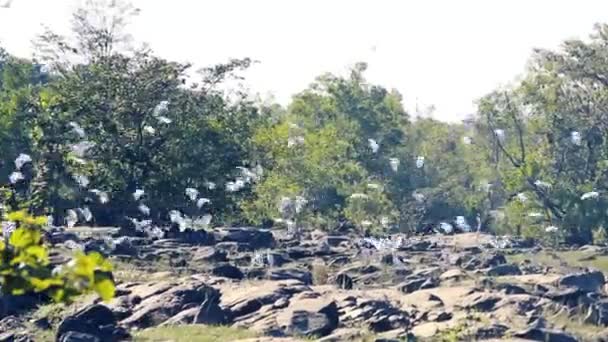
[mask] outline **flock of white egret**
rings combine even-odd
[[[282,216],[274,221],[285,223],[289,229],[297,228],[296,217],[304,208],[308,204],[308,200],[301,195],[293,198],[285,197],[280,198],[278,209]],[[239,166],[240,175],[225,183],[225,191],[230,192],[236,192],[261,179],[263,175],[263,168],[259,165],[252,169]],[[70,146],[71,151],[76,160],[83,163],[87,152],[96,145],[86,139],[86,131],[77,123],[72,121],[68,125],[73,133],[82,140]],[[177,210],[172,210],[169,214],[170,222],[178,224],[181,231],[189,227],[207,227],[211,222],[212,216],[208,214],[198,217],[190,218]],[[79,217],[83,218],[86,223],[92,221],[93,215],[87,206],[80,208],[66,210],[65,223],[68,228],[74,227],[79,221]],[[25,165],[32,162],[32,158],[28,154],[20,153],[14,161],[15,169],[9,176],[9,183],[14,184],[24,181],[25,177],[21,171]],[[210,198],[200,197],[200,190],[188,186],[185,190],[185,195],[200,210],[206,205],[211,203]],[[166,125],[172,123],[171,119],[163,114],[168,113],[169,101],[162,101],[153,109],[153,117],[159,122]],[[131,195],[137,203],[138,212],[147,217],[151,216],[151,210],[143,201],[145,193],[144,189],[136,189]],[[300,133],[291,133],[300,130],[296,124],[290,124],[290,135],[287,142],[288,147],[304,144],[304,136]],[[95,194],[101,204],[107,204],[110,200],[109,192],[96,189],[88,189],[90,193]],[[464,216],[457,216],[454,221],[457,228],[465,232],[472,231]],[[88,176],[74,173],[73,178],[81,188],[87,189],[90,183]],[[437,233],[451,234],[454,230],[454,226],[447,222],[440,222]],[[387,239],[367,241],[375,245],[394,246],[402,242]],[[378,153],[381,146],[375,139],[369,138],[368,145],[373,154]],[[582,194],[580,200],[586,200],[597,199],[601,195],[596,191],[592,191]],[[581,145],[582,139],[580,132],[572,131],[570,136],[572,144]],[[400,162],[398,158],[392,157],[388,159],[390,168],[395,172],[399,171]],[[535,180],[534,185],[545,190],[552,189],[552,184],[539,180]],[[151,226],[151,220],[143,220],[131,219],[137,227]],[[420,155],[415,158],[415,166],[420,169],[425,166],[425,157]],[[349,198],[367,200],[371,197],[364,193],[352,193]],[[501,129],[495,129],[493,134],[502,142],[505,138],[505,131]],[[422,203],[426,197],[415,190],[412,195],[416,202]],[[143,125],[143,132],[152,135],[156,134],[156,129],[150,125]],[[523,203],[529,199],[525,193],[519,193],[516,198]],[[548,233],[555,233],[560,230],[555,226],[549,226],[544,229]],[[214,190],[217,185],[213,182],[206,181],[205,186],[208,190]],[[374,183],[368,183],[367,188],[374,190],[381,189],[381,185]],[[472,137],[464,136],[463,144],[469,145],[473,143]],[[372,226],[371,220],[363,220],[360,224],[365,227]],[[532,212],[527,216],[538,218],[542,217],[542,213]],[[381,224],[386,227],[389,223],[389,218],[382,217]],[[11,230],[7,224],[3,223],[3,231]],[[487,183],[487,190],[490,191],[491,183]],[[52,216],[48,219],[52,222]]]

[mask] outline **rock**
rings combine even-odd
[[[280,267],[287,263],[291,261],[282,253],[269,251],[266,253],[265,264],[266,264],[271,267]]]
[[[416,279],[410,280],[397,286],[400,291],[407,294],[410,293],[414,292],[419,290],[423,283],[425,283],[426,279],[422,278],[418,278],[420,279]]]
[[[339,314],[336,302],[323,297],[315,298],[308,298],[304,296],[292,300],[289,306],[277,315],[277,326],[283,327],[285,334],[293,336],[320,337],[328,335],[339,326]]]
[[[226,241],[242,243],[248,243],[253,250],[268,248],[272,248],[275,246],[276,242],[270,230],[244,227],[242,228],[223,228],[216,231],[216,236],[219,241]]]
[[[473,309],[480,312],[485,312],[492,311],[496,303],[499,302],[502,298],[498,296],[489,294],[481,294],[477,293],[470,296],[468,301],[464,302],[462,307],[469,309]]]
[[[111,254],[118,255],[122,255],[135,256],[139,253],[134,243],[134,239],[127,236],[122,236],[112,240],[113,249]]]
[[[33,309],[41,303],[41,297],[33,293],[28,294],[20,295],[5,295],[0,297],[0,305],[2,305],[2,311],[4,315],[15,315],[20,313],[26,311]]]
[[[407,281],[397,286],[400,291],[404,293],[411,293],[420,290],[424,289],[433,288],[437,286],[439,282],[437,278],[430,277],[432,278],[415,278]]]
[[[338,288],[345,290],[351,290],[353,287],[353,281],[351,277],[344,273],[342,273],[337,276],[335,281]]]
[[[337,247],[342,244],[350,242],[352,240],[347,236],[325,236],[325,241],[329,246],[333,247]]]
[[[303,247],[298,246],[296,247],[291,247],[286,250],[286,252],[288,255],[290,259],[297,260],[305,258],[312,257],[313,255],[312,251],[308,249]]]
[[[608,326],[608,300],[601,300],[590,304],[587,313],[585,317],[585,323],[591,324],[599,326]]]
[[[558,280],[558,286],[574,287],[580,289],[584,291],[595,292],[601,291],[605,283],[605,279],[603,273],[599,271],[590,271],[592,272],[587,272],[571,274],[563,276]]]
[[[451,269],[447,271],[446,271],[439,276],[440,281],[457,281],[466,277],[466,275],[462,270],[458,269]]]
[[[117,341],[126,338],[130,335],[123,329],[116,326],[116,320],[112,311],[107,306],[97,304],[86,307],[74,315],[66,318],[58,326],[56,335],[58,341],[63,341],[64,336],[71,332],[94,336],[96,338],[101,341]],[[72,336],[81,336],[77,334]],[[75,338],[74,341],[80,341]]]
[[[223,264],[221,265],[215,266],[212,270],[212,274],[216,276],[228,278],[233,279],[240,280],[244,278],[244,274],[242,272],[238,267],[228,264]]]
[[[163,322],[160,326],[168,326],[188,324],[194,324],[194,319],[197,314],[199,310],[199,307],[193,307],[184,310],[180,312]]]
[[[198,306],[205,300],[209,290],[209,286],[198,280],[183,281],[181,284],[159,284],[155,287],[143,288],[137,291],[139,297],[134,293],[130,294],[136,298],[141,298],[134,307],[132,315],[124,319],[120,323],[125,326],[130,327],[146,328],[159,325],[184,310],[194,306]]]
[[[546,329],[547,328],[541,328],[533,327],[527,329],[523,331],[514,333],[513,336],[526,339],[535,341],[550,342],[577,342],[577,339],[571,335],[563,331]]]
[[[286,268],[280,269],[271,270],[268,276],[269,280],[278,280],[295,279],[300,281],[306,285],[311,285],[313,280],[312,273],[308,271],[295,268]]]
[[[207,246],[215,244],[215,236],[207,231],[202,229],[196,230],[189,228],[183,231],[181,231],[175,227],[173,227],[168,231],[166,232],[165,237],[169,239],[174,239],[180,242],[186,243],[192,245],[205,245]]]
[[[192,262],[228,262],[227,256],[227,252],[219,250],[213,247],[202,247],[197,249],[192,257]]]
[[[198,309],[193,322],[195,324],[222,325],[228,324],[230,321],[228,313],[219,306],[220,299],[219,296],[219,292],[215,293],[210,293],[205,300]]]
[[[463,269],[470,270],[482,269],[491,267],[496,266],[507,263],[506,259],[504,255],[499,253],[494,254],[479,255],[470,259],[470,260],[462,265]]]
[[[452,313],[446,311],[440,310],[442,311],[434,311],[427,313],[426,318],[427,321],[434,322],[441,322],[449,320],[453,317]]]
[[[527,294],[528,292],[523,288],[519,286],[513,284],[505,283],[499,283],[495,285],[494,284],[494,289],[501,291],[506,294]]]
[[[498,276],[517,275],[521,275],[522,273],[520,269],[517,265],[511,264],[500,264],[502,265],[498,265],[491,267],[487,270],[484,272],[489,276]]]
[[[59,342],[102,342],[99,338],[93,335],[71,331],[61,336],[63,337],[59,338]]]
[[[472,335],[475,337],[475,340],[480,340],[495,339],[502,338],[508,330],[507,326],[500,324],[491,324],[493,325],[477,328]]]

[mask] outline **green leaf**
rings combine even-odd
[[[114,297],[115,293],[115,288],[114,284],[111,280],[106,277],[104,277],[101,279],[96,281],[94,287],[94,289],[104,301],[108,301],[112,299]]]

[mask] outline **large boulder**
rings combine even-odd
[[[605,278],[602,272],[598,271],[592,271],[588,272],[576,273],[563,276],[557,281],[559,286],[573,287],[584,291],[595,292],[600,292],[603,287],[605,282]]]
[[[338,327],[339,321],[339,311],[336,302],[329,298],[323,297],[310,296],[310,293],[303,293],[290,301],[290,305],[277,314],[277,325],[283,328],[285,334],[293,336],[318,337],[322,337],[328,335]]]
[[[489,268],[484,272],[489,276],[498,276],[517,275],[521,275],[522,273],[519,267],[519,266],[512,264],[500,264],[502,265],[497,265]]]
[[[553,330],[540,327],[532,327],[522,331],[514,333],[513,336],[516,337],[534,341],[551,342],[577,342],[578,340],[574,337],[568,333],[563,331],[557,330]]]
[[[79,341],[87,336],[92,336],[100,341],[122,341],[130,336],[123,328],[118,327],[113,312],[107,307],[103,305],[95,304],[85,308],[73,315],[65,318],[59,325],[56,334],[58,341]]]
[[[119,322],[128,327],[146,328],[159,325],[186,309],[201,305],[207,298],[209,290],[209,286],[205,285],[201,280],[194,280],[185,281],[180,284],[168,283],[161,283],[156,286],[149,286],[135,289],[131,295],[132,301],[135,305],[131,315]]]

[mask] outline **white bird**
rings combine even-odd
[[[208,181],[206,181],[205,184],[206,188],[210,190],[214,190],[216,187],[216,183]]]
[[[549,189],[553,186],[552,185],[546,182],[539,180],[537,180],[533,183],[537,186],[542,188]]]
[[[440,228],[445,234],[449,234],[453,232],[453,226],[450,224],[445,222],[441,222],[440,224]]]
[[[523,203],[524,202],[526,202],[528,198],[526,194],[524,193],[518,193],[517,196],[518,200]]]
[[[89,191],[91,192],[98,196],[99,200],[101,204],[105,204],[109,202],[109,194],[106,192],[97,189],[93,189]]]
[[[372,222],[368,220],[364,220],[361,222],[361,226],[366,227],[371,226],[372,224]]]
[[[303,145],[305,142],[305,140],[303,136],[296,136],[294,137],[289,137],[288,139],[287,146],[289,147],[293,147],[299,145]]]
[[[145,193],[146,192],[142,189],[136,189],[133,194],[133,196],[136,201],[140,200]]]
[[[394,172],[397,172],[399,167],[400,163],[399,159],[395,158],[390,158],[389,160],[389,164],[391,168]]]
[[[295,199],[294,203],[295,205],[295,211],[296,213],[300,213],[306,205],[308,202],[309,201],[305,198],[301,196],[296,196]]]
[[[350,198],[357,199],[368,199],[369,197],[368,195],[361,193],[354,193],[350,195]]]
[[[14,162],[17,170],[20,170],[25,164],[30,163],[32,162],[32,158],[28,155],[23,153],[20,153]]]
[[[559,229],[558,227],[554,226],[549,226],[545,228],[545,231],[548,233],[554,233],[558,231]]]
[[[388,217],[383,216],[382,218],[381,216],[380,222],[383,227],[387,227],[390,223],[390,221]]]
[[[81,214],[85,220],[86,222],[90,222],[92,220],[93,216],[92,212],[91,211],[88,207],[83,207],[85,208],[78,208],[78,210]]]
[[[156,133],[156,130],[151,126],[147,125],[143,127],[143,131],[147,133],[152,135]]]
[[[498,139],[503,140],[505,136],[505,131],[502,129],[496,129],[495,128],[494,133]]]
[[[81,175],[77,174],[73,176],[74,179],[81,187],[86,188],[90,183],[90,181],[88,177],[84,175]]]
[[[197,189],[193,188],[186,188],[185,191],[186,196],[192,201],[196,201],[197,198],[199,194],[199,192]]]
[[[463,143],[467,145],[473,144],[472,143],[472,138],[467,136],[464,136],[463,139]]]
[[[84,138],[86,134],[83,128],[77,123],[72,121],[73,122],[69,122],[69,126],[73,128],[72,129],[80,138]]]
[[[599,197],[599,193],[596,191],[592,191],[590,192],[585,193],[581,196],[581,200],[593,199],[597,199]]]
[[[91,148],[95,146],[95,143],[88,141],[85,140],[78,143],[74,144],[70,147],[72,151],[77,157],[82,158],[84,157],[87,151]]]
[[[164,113],[168,111],[168,109],[169,101],[162,101],[154,108],[153,115],[156,116],[157,116]]]
[[[424,156],[418,156],[416,159],[416,167],[418,168],[422,168],[424,166],[425,158]]]
[[[413,192],[415,193],[412,193],[412,197],[417,201],[415,202],[423,202],[425,200],[425,196],[421,193],[417,192]]]
[[[193,222],[195,227],[205,228],[209,226],[211,222],[213,216],[208,214],[198,218]]]
[[[199,198],[197,201],[196,205],[199,209],[203,207],[206,204],[212,202],[207,198]]]
[[[369,140],[368,138],[368,143],[373,153],[377,153],[379,149],[379,145],[376,140],[370,138]]]
[[[150,214],[150,208],[146,205],[142,203],[138,206],[138,210],[143,214],[147,216],[151,215]]]
[[[378,190],[380,189],[380,185],[376,183],[368,183],[367,186],[369,189]]]
[[[293,202],[290,197],[283,196],[279,201],[278,208],[279,212],[283,214],[283,215],[287,215],[291,212],[293,211]]]
[[[169,118],[165,116],[159,116],[158,115],[157,120],[160,122],[164,124],[168,124],[172,123],[172,120]]]
[[[18,171],[14,171],[16,172],[12,172],[9,176],[9,180],[11,184],[16,184],[16,183],[25,179],[24,175],[20,172]]]
[[[573,144],[578,146],[581,144],[582,140],[580,133],[576,131],[572,131],[571,134],[571,140]]]
[[[465,232],[469,232],[471,231],[471,227],[467,222],[465,217],[463,216],[456,216],[456,224],[458,228]]]
[[[78,216],[76,211],[72,209],[68,209],[67,212],[66,219],[65,217],[66,225],[69,228],[73,228],[78,221]]]

